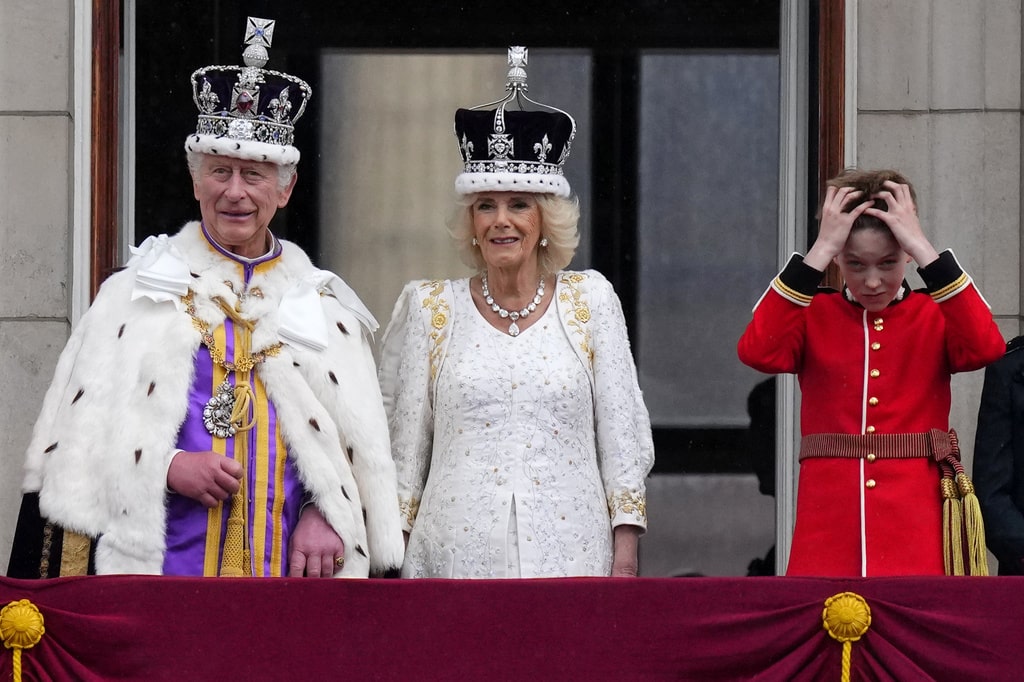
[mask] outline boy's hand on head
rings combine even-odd
[[[829,186],[826,191],[826,195],[822,205],[818,236],[804,260],[806,264],[823,272],[833,258],[841,252],[847,240],[854,221],[872,205],[874,199],[868,199],[844,212],[844,208],[864,193],[851,187],[838,187]]]
[[[873,195],[872,199],[881,199],[887,203],[888,211],[872,207],[865,209],[867,214],[878,218],[888,226],[903,250],[915,260],[920,267],[924,267],[938,258],[938,254],[924,233],[921,227],[916,208],[908,186],[890,180],[884,182],[885,189]]]

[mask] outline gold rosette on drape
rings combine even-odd
[[[12,666],[14,682],[21,682],[22,676],[21,652],[34,646],[40,641],[45,632],[43,616],[36,606],[28,600],[24,599],[16,602],[11,602],[0,611],[0,634],[5,648],[12,649]]]
[[[851,592],[844,592],[835,595],[826,600],[822,616],[823,626],[830,636],[843,644],[841,680],[847,682],[851,681],[851,664],[852,642],[858,641],[868,630],[871,624],[871,613],[867,603],[861,596]]]

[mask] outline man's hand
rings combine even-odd
[[[243,466],[234,460],[211,451],[194,452],[180,451],[172,458],[167,475],[167,488],[195,500],[207,508],[211,508],[230,497],[239,490]]]
[[[342,568],[345,547],[343,541],[327,522],[314,504],[308,504],[303,510],[296,528],[290,539],[289,560],[289,577],[331,577]]]

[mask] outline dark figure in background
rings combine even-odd
[[[1018,336],[1009,342],[1004,357],[986,369],[985,378],[978,419],[974,455],[974,483],[984,518],[988,549],[998,558],[998,575],[1024,575],[1024,336]]]
[[[747,409],[750,419],[746,450],[750,459],[750,465],[758,480],[759,492],[764,495],[775,497],[776,433],[776,377],[772,377],[756,384],[748,396]],[[748,565],[748,576],[776,576],[776,546],[772,545],[764,557],[755,558]]]

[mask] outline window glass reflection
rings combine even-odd
[[[640,380],[656,431],[657,455],[662,473],[652,477],[649,489],[649,515],[655,520],[643,544],[642,571],[648,575],[745,575],[751,560],[763,556],[775,541],[774,497],[760,493],[748,443],[748,394],[764,377],[741,365],[736,356],[736,342],[749,319],[751,306],[775,272],[778,213],[778,55],[774,53],[701,53],[647,54],[640,59],[639,252],[637,347]],[[774,441],[768,455],[774,463]]]

